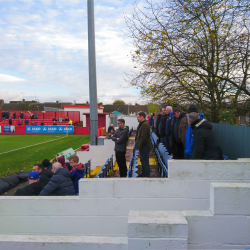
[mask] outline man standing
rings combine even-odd
[[[149,123],[145,120],[146,116],[144,112],[139,112],[137,115],[137,119],[139,123],[137,130],[135,141],[135,149],[137,150],[139,149],[140,154],[140,158],[142,166],[142,177],[150,177],[149,155],[150,149],[151,151],[150,131],[150,127]]]
[[[16,112],[14,112],[13,115],[13,119],[16,119]]]
[[[162,114],[162,110],[159,110],[159,114],[156,121],[155,132],[155,133],[159,138],[159,126]]]
[[[171,132],[172,142],[173,158],[176,159],[184,159],[184,146],[181,140],[179,133],[179,129],[180,123],[183,117],[185,117],[185,113],[180,110],[181,109],[175,108],[174,111],[174,117],[172,117],[171,124]]]
[[[21,110],[20,115],[20,119],[23,119],[23,112]]]
[[[205,120],[206,119],[201,119],[199,116],[197,107],[194,105],[190,105],[187,111],[188,115],[188,121],[190,125],[190,126],[193,130],[193,159],[215,160],[219,160],[220,159],[214,131],[211,129],[213,128],[212,124]]]
[[[127,175],[126,157],[125,159],[126,152],[126,148],[128,139],[128,128],[129,127],[125,126],[125,120],[123,119],[118,119],[118,130],[113,134],[112,139],[115,143],[116,160],[119,167],[120,173],[120,177],[126,177]]]
[[[4,120],[5,122],[5,117],[6,113],[3,111],[1,114],[3,122]]]
[[[108,128],[108,135],[109,137],[108,138],[110,139],[112,134],[114,133],[114,127],[112,123]]]
[[[172,107],[171,106],[167,106],[165,112],[165,114],[162,120],[161,119],[160,128],[160,133],[161,141],[167,149],[168,147],[168,134],[166,134],[166,130],[167,131],[170,129],[166,128],[167,124],[167,121],[169,117],[169,115],[172,111]]]

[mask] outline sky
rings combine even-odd
[[[6,104],[10,101],[29,100],[37,99],[41,102],[55,101],[84,103],[89,100],[88,59],[87,6],[87,0],[23,0],[19,1],[13,0],[0,0],[0,99],[4,99]],[[95,0],[96,57],[97,61],[97,91],[98,101],[110,105],[114,100],[121,99],[128,103],[143,103],[138,90],[127,85],[125,72],[129,73],[133,67],[130,55],[130,51],[135,49],[129,45],[131,41],[125,34],[126,25],[124,18],[124,12],[131,13],[134,0]]]

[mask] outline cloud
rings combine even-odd
[[[23,82],[27,80],[16,77],[10,75],[0,74],[0,82],[6,83],[17,82]]]
[[[88,98],[89,93],[88,72],[88,52],[87,7],[86,0],[78,0],[70,1],[66,0],[16,1],[0,1],[0,31],[1,35],[0,46],[0,82],[9,82],[9,87],[1,86],[1,90],[0,99],[13,100],[11,99],[38,95],[41,102],[46,101],[55,101],[55,98],[65,101],[85,102]],[[138,101],[139,92],[132,88],[123,88],[127,85],[124,80],[125,76],[124,72],[129,72],[132,67],[131,59],[126,55],[130,55],[129,38],[124,35],[125,23],[123,16],[124,8],[131,9],[131,1],[99,0],[95,7],[95,20],[96,42],[98,97],[100,101],[109,103],[118,98],[128,102]]]

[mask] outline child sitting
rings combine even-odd
[[[86,173],[85,172],[85,165],[77,162],[79,162],[79,157],[76,155],[74,155],[70,157],[70,164],[72,167],[71,174],[71,178],[73,182],[73,184],[76,194],[80,193],[79,192],[79,188],[78,183],[80,179],[84,177]]]

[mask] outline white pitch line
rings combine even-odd
[[[68,137],[66,136],[64,137],[60,137],[62,138],[55,139],[40,143],[28,146],[24,147],[9,151],[1,153],[0,154],[0,155],[12,152],[27,148],[42,144],[47,143],[53,141],[59,140],[60,139]]]

